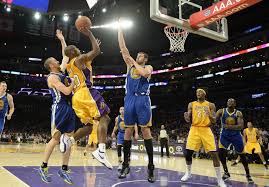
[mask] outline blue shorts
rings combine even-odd
[[[235,135],[230,136],[223,133],[221,133],[220,138],[220,143],[219,148],[226,148],[226,149],[232,144],[237,152],[240,153],[242,153],[244,149],[244,147],[243,138],[241,134],[239,133]]]
[[[54,128],[62,133],[69,133],[75,130],[75,114],[70,104],[53,104],[52,107],[51,123],[52,129]]]
[[[151,109],[151,104],[150,97],[148,96],[142,96],[128,95],[125,97],[124,104],[124,118],[125,126],[128,127],[132,127],[136,124],[143,127],[152,126],[151,119],[152,114]]]
[[[124,133],[120,132],[118,132],[117,139],[117,145],[123,145],[124,141]]]
[[[0,116],[0,136],[2,134],[4,127],[5,119],[5,115],[4,117]]]

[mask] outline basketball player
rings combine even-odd
[[[236,103],[235,99],[231,98],[227,100],[227,108],[220,109],[218,110],[216,116],[216,120],[221,119],[221,123],[222,127],[220,136],[219,151],[219,155],[224,171],[223,180],[225,181],[229,179],[230,177],[229,170],[228,172],[226,157],[227,159],[227,149],[230,145],[234,145],[235,150],[240,156],[245,170],[248,183],[254,183],[250,175],[247,161],[246,156],[243,151],[244,151],[244,144],[243,139],[241,135],[241,130],[242,130],[244,126],[244,122],[242,112],[238,110],[236,110]]]
[[[52,138],[46,146],[44,154],[43,162],[41,166],[38,171],[40,175],[42,180],[47,183],[51,182],[51,178],[48,174],[48,162],[52,152],[56,145],[58,145],[60,140],[61,135],[66,133],[70,135],[72,134],[75,128],[75,114],[70,103],[71,101],[71,97],[69,97],[75,85],[73,79],[68,87],[68,80],[65,75],[61,74],[61,68],[59,62],[54,58],[50,57],[45,61],[44,66],[50,73],[47,79],[47,84],[51,91],[53,100],[51,119],[51,126]],[[71,149],[68,149],[64,155],[63,153],[62,168],[58,171],[58,175],[63,178],[64,181],[69,184],[73,184],[68,172],[68,165],[70,154]]]
[[[191,178],[191,174],[192,156],[195,150],[197,153],[203,144],[205,152],[210,154],[213,160],[213,164],[214,166],[219,187],[224,187],[226,186],[224,182],[221,177],[220,164],[216,148],[215,139],[210,126],[216,122],[215,107],[214,103],[211,103],[206,100],[206,94],[205,90],[201,89],[196,90],[197,101],[194,101],[188,104],[188,112],[184,112],[184,117],[187,123],[192,123],[187,140],[185,157],[186,161],[186,174],[180,179],[184,182],[187,181]]]
[[[135,124],[138,124],[141,128],[145,145],[149,160],[148,167],[148,181],[152,183],[155,182],[154,172],[153,155],[153,150],[152,137],[150,127],[152,126],[151,119],[152,114],[151,109],[151,104],[149,95],[150,93],[150,86],[149,81],[153,70],[152,66],[146,64],[148,61],[148,55],[143,52],[138,52],[136,60],[131,57],[127,48],[126,47],[123,35],[121,28],[119,28],[118,33],[118,40],[120,49],[124,60],[127,66],[126,90],[126,94],[124,102],[124,120],[126,129],[125,129],[123,149],[124,151],[124,158],[123,167],[120,173],[119,178],[126,178],[126,176],[130,171],[128,158],[130,154],[131,143],[131,139],[133,131]]]
[[[118,165],[118,170],[121,170],[122,168],[122,157],[121,159],[122,154],[121,154],[124,141],[125,126],[124,119],[124,107],[120,107],[119,111],[120,115],[115,118],[115,125],[113,129],[112,136],[112,138],[115,138],[116,131],[118,130],[117,139],[117,147],[118,159],[119,167]],[[138,133],[138,128],[136,124],[134,128],[135,130],[135,139],[137,140],[139,136]],[[129,156],[129,161],[130,159],[130,154]]]
[[[92,144],[93,144],[94,150],[96,150],[98,141],[97,131],[98,125],[98,121],[94,120],[93,123],[93,128],[91,133],[88,138],[88,142],[85,148],[84,152],[84,156],[88,155],[87,154],[87,151]]]
[[[93,120],[99,121],[98,130],[98,137],[99,145],[97,150],[92,153],[93,157],[108,168],[112,170],[112,165],[107,161],[105,153],[106,149],[106,145],[107,127],[110,121],[110,119],[108,115],[110,111],[99,91],[93,88],[92,67],[92,62],[96,56],[100,55],[100,44],[89,29],[85,27],[80,29],[80,33],[81,32],[90,39],[92,46],[92,50],[85,54],[81,54],[79,49],[76,46],[72,45],[67,46],[64,51],[66,57],[68,57],[69,61],[66,67],[68,73],[71,78],[74,78],[75,84],[74,90],[74,94],[72,98],[72,106],[76,114],[80,119],[84,126],[76,131],[74,135],[70,139],[68,136],[62,135],[60,145],[61,152],[64,152],[72,146],[78,140],[83,137],[90,134],[92,128]]]
[[[0,84],[0,138],[2,133],[3,132],[5,120],[5,118],[6,116],[8,121],[9,120],[11,119],[14,112],[14,104],[12,95],[7,93],[6,91],[7,89],[7,83],[5,81],[1,81]]]
[[[268,169],[268,167],[261,150],[261,147],[259,143],[260,141],[260,137],[261,137],[259,132],[257,128],[253,128],[253,126],[252,122],[248,122],[247,125],[248,128],[244,129],[243,133],[244,135],[244,139],[246,143],[245,148],[244,148],[246,153],[251,154],[256,153],[254,154],[258,154],[262,162],[266,169]],[[242,156],[241,159],[242,161]],[[257,138],[258,136],[258,140]]]

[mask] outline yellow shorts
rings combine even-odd
[[[210,128],[208,127],[198,127],[192,126],[190,129],[189,134],[187,140],[186,149],[192,150],[198,152],[203,144],[204,149],[206,153],[209,152],[218,150],[216,148],[216,144],[214,136]]]
[[[93,142],[93,144],[97,144],[98,142],[98,138],[96,133],[91,133],[89,136],[88,140],[88,144],[91,145]]]
[[[245,153],[252,154],[252,150],[255,149],[254,153],[256,153],[257,154],[262,152],[261,149],[261,147],[259,143],[255,143],[247,142],[244,149]]]
[[[76,114],[80,119],[82,123],[87,124],[85,123],[89,123],[93,124],[93,119],[99,118],[101,116],[96,102],[92,96],[88,88],[86,87],[84,87],[80,89],[73,95],[72,100],[72,106]]]

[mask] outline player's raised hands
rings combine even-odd
[[[100,39],[96,39],[98,46],[102,45],[101,44],[101,43]]]
[[[56,36],[60,41],[64,40],[64,37],[61,30],[57,29],[56,32]]]
[[[88,36],[90,36],[91,33],[90,28],[86,27],[81,27],[79,31],[85,35]]]

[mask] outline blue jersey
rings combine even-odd
[[[0,118],[5,118],[6,115],[8,111],[8,105],[7,92],[6,94],[0,97]]]
[[[149,95],[150,93],[150,88],[149,79],[151,78],[146,78],[140,75],[137,70],[133,65],[128,72],[127,74],[126,83],[126,96],[124,102],[124,121],[125,125],[129,126],[133,126],[137,124],[141,126],[150,126],[152,125],[151,120],[151,103]]]
[[[237,114],[239,111],[235,109],[233,113],[229,113],[227,108],[223,108],[222,116],[221,119],[222,129],[221,134],[229,136],[232,136],[240,134],[240,130],[236,130],[226,129],[222,127],[226,124],[229,125],[237,125],[238,114],[237,116]]]
[[[149,78],[146,78],[140,75],[134,66],[132,66],[129,71],[127,75],[126,82],[126,95],[149,95],[150,93],[150,89]]]
[[[124,135],[125,131],[125,125],[124,121],[120,116],[119,114],[118,119],[117,125],[118,127],[118,131],[119,133],[123,133]]]
[[[69,133],[75,130],[75,115],[73,110],[71,106],[71,97],[65,95],[58,90],[54,88],[50,88],[52,95],[53,101],[51,118],[52,136],[56,131],[54,130],[56,130],[60,131],[63,135],[63,133]],[[58,73],[50,73],[50,75],[54,75],[58,76],[59,80],[66,86],[68,86],[69,82],[67,78],[64,74]]]
[[[58,90],[54,88],[50,88],[51,94],[52,92],[53,104],[64,104],[69,102],[70,100],[70,96],[67,96],[63,94],[63,93]],[[68,78],[63,74],[59,73],[50,73],[49,77],[51,75],[57,75],[60,81],[66,86],[70,85],[69,84]]]

